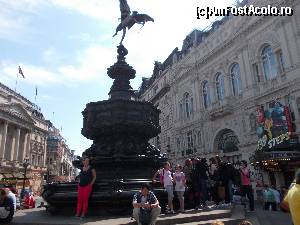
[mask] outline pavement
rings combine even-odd
[[[136,222],[129,217],[93,217],[82,219],[70,216],[56,215],[51,215],[43,208],[34,208],[36,209],[23,210],[17,211],[11,224],[14,225],[75,225],[83,224],[86,225],[136,225]],[[197,225],[208,225],[212,222],[216,220],[224,221],[225,225],[236,225],[240,220],[244,218],[243,210],[244,209],[240,207],[226,209],[202,210],[190,210],[185,213],[168,215],[161,214],[157,221],[157,225],[174,225],[179,224],[186,225],[184,224]]]
[[[226,209],[212,209],[201,211],[189,210],[183,214],[167,215],[161,214],[157,222],[157,225],[174,225],[178,224],[183,225],[209,225],[216,220],[224,222],[227,225],[236,225],[245,218],[250,221],[254,225],[292,225],[292,221],[289,213],[284,213],[280,211],[267,211],[263,210],[262,205],[256,202],[254,212],[245,212],[244,208],[238,205],[232,208]],[[45,208],[36,208],[34,209],[17,211],[13,220],[12,225],[77,225],[81,224],[88,225],[137,225],[129,216],[125,217],[92,217],[82,220],[82,219],[70,216],[56,215],[52,215],[46,212]],[[36,206],[40,205],[42,198],[36,198]]]
[[[255,225],[291,225],[293,224],[289,213],[285,213],[281,211],[269,211],[263,210],[262,205],[258,204],[256,204],[255,207],[255,211],[246,213],[246,219],[247,219]]]

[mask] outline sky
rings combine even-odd
[[[13,89],[40,107],[45,118],[50,120],[61,132],[69,147],[79,155],[93,143],[81,135],[82,121],[82,112],[88,102],[94,102],[108,99],[108,93],[113,81],[107,75],[107,68],[116,62],[116,47],[121,39],[121,31],[116,37],[112,38],[120,17],[119,0],[0,0],[0,82]],[[151,77],[154,61],[164,61],[176,46],[180,51],[184,38],[194,29],[203,29],[210,25],[215,19],[214,17],[209,20],[203,18],[197,19],[196,7],[212,6],[223,8],[233,4],[234,0],[127,0],[131,10],[150,15],[156,21],[146,23],[144,27],[135,24],[128,32],[123,43],[128,50],[127,61],[137,71],[135,80],[131,80],[132,89],[137,90],[143,77]],[[25,79],[18,75],[18,65],[22,68]],[[37,97],[35,100],[35,92],[37,86]]]

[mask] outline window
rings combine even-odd
[[[262,51],[262,56],[261,54],[262,59],[264,72],[265,78],[266,80],[270,80],[275,78],[277,75],[277,67],[274,53],[270,45],[269,45],[265,47],[264,48]]]
[[[183,106],[181,102],[180,104],[179,107],[180,105],[179,110],[179,118],[182,119],[183,117]]]
[[[193,98],[191,97],[190,96],[188,93],[185,93],[184,96],[185,113],[185,117],[188,118],[191,116],[193,108]]]
[[[193,136],[193,142],[195,142],[196,144],[197,137],[195,133]],[[195,147],[194,150],[195,153],[197,151]],[[193,147],[194,147],[194,146],[193,145]]]
[[[193,152],[193,146],[194,148],[193,139],[192,133],[191,131],[187,133],[187,146],[188,144],[187,149],[188,147],[187,151],[187,154],[192,154]]]
[[[253,66],[253,71],[257,82],[259,83],[260,81],[259,68],[258,63],[255,63],[251,66]]]
[[[153,94],[155,95],[156,94],[158,89],[158,85],[154,85],[156,86],[153,88]]]
[[[189,95],[187,92],[184,97],[185,107],[185,114],[186,118],[189,118],[190,116],[190,112],[191,114],[190,109]]]
[[[31,163],[34,167],[35,165],[35,155],[32,155],[32,161]]]
[[[220,73],[219,72],[216,76],[216,84],[217,98],[219,101],[223,101],[224,99],[224,91],[225,93],[224,88],[225,90],[224,85],[224,75]]]
[[[285,71],[286,65],[285,67],[285,62],[283,57],[282,50],[280,50],[276,52],[277,60],[279,66],[278,67],[278,68],[280,72],[281,73],[283,73]]]
[[[198,135],[197,133],[198,138],[197,139],[199,147],[200,146],[202,141],[201,138],[202,138],[201,135],[201,131],[198,131]]]
[[[211,105],[211,100],[210,91],[208,83],[208,81],[204,81],[203,84],[202,89],[203,95],[204,107],[207,108]]]
[[[178,151],[180,151],[181,143],[179,136],[176,140],[177,150]]]
[[[170,116],[168,116],[170,115],[166,116],[166,126],[169,127],[170,125]]]
[[[230,73],[231,75],[232,86],[233,92],[234,95],[237,96],[242,94],[242,85],[240,72],[240,68],[238,64],[236,63],[232,65]]]
[[[171,152],[171,148],[170,144],[171,140],[170,142],[170,137],[167,137],[167,151],[170,152]]]

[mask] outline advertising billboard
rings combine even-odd
[[[280,102],[274,102],[269,105],[270,106],[267,110],[262,106],[258,107],[256,111],[257,113],[257,127],[256,131],[259,138],[258,143],[258,150],[270,150],[274,148],[279,147],[290,140],[292,129],[292,124],[290,112],[289,108],[287,106],[283,106]]]

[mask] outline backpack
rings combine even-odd
[[[269,190],[268,190],[266,194],[266,201],[269,202],[276,202],[276,199],[274,194],[273,191]]]
[[[160,182],[163,187],[164,185],[164,176],[165,170],[164,168],[162,174],[160,174]]]

